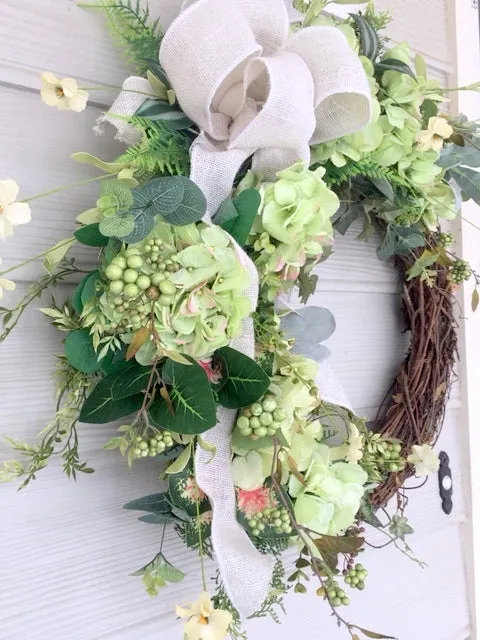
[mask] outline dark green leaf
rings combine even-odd
[[[237,210],[231,198],[228,198],[222,202],[213,219],[214,223],[225,228],[224,224],[234,223],[238,216]]]
[[[438,112],[438,104],[434,101],[429,99],[425,99],[420,107],[420,111],[422,116],[422,123],[425,129],[428,125],[429,118],[436,116]]]
[[[84,282],[81,292],[81,302],[83,306],[96,295],[97,282],[99,281],[99,271],[95,270],[86,276]]]
[[[130,364],[125,360],[126,352],[126,347],[125,345],[120,349],[113,351],[109,350],[105,356],[101,361],[101,366],[102,372],[106,375],[114,373],[126,368]]]
[[[153,494],[129,502],[124,505],[124,509],[143,511],[160,514],[169,514],[171,507],[171,505],[168,499],[168,492]]]
[[[76,369],[85,373],[92,373],[100,370],[101,364],[98,360],[97,354],[93,346],[91,337],[88,329],[77,329],[68,334],[64,344],[65,355],[69,363]]]
[[[105,261],[109,264],[113,259],[118,254],[122,247],[122,242],[115,238],[110,238],[107,246],[105,252]]]
[[[480,204],[480,172],[474,170],[463,166],[456,166],[449,170],[449,176],[453,178],[462,191],[462,196],[465,200],[472,199],[478,204]]]
[[[80,412],[79,421],[91,424],[104,424],[132,414],[138,411],[141,407],[145,396],[141,393],[120,399],[115,399],[112,394],[111,383],[104,384],[104,380],[100,380],[86,400]]]
[[[87,274],[80,282],[76,287],[73,292],[71,298],[71,303],[73,308],[77,314],[81,314],[82,310],[83,310],[83,306],[81,298],[83,289],[85,285],[86,280],[89,276]]]
[[[164,215],[165,220],[171,224],[180,226],[196,222],[202,219],[206,211],[207,206],[206,199],[201,189],[190,179],[183,176],[176,176],[175,179],[180,179],[184,181],[184,192],[183,199],[179,207],[172,213]]]
[[[158,99],[150,99],[145,101],[141,107],[137,111],[135,115],[145,118],[152,121],[156,121],[161,120],[171,130],[178,130],[190,127],[193,123],[183,112],[171,105],[166,101]]]
[[[300,300],[302,304],[306,304],[311,295],[313,295],[315,292],[318,280],[318,275],[314,274],[309,274],[302,270],[299,277],[297,280],[299,288],[299,294]]]
[[[353,222],[358,219],[362,212],[362,208],[353,204],[348,204],[342,203],[332,219],[332,223],[336,231],[342,235],[345,235]]]
[[[111,386],[112,397],[117,400],[137,394],[146,390],[152,371],[151,367],[145,367],[140,365],[135,361],[130,361],[128,366],[106,377],[102,381],[106,386],[110,384]]]
[[[376,70],[381,72],[390,70],[394,71],[408,75],[414,79],[417,79],[415,74],[408,64],[396,59],[387,59],[382,60],[374,65]]]
[[[244,190],[231,202],[231,206],[225,203],[219,211],[220,217],[218,222],[215,215],[215,223],[218,224],[234,238],[240,246],[244,246],[258,212],[261,201],[261,197],[259,191],[253,188]],[[235,213],[232,217],[232,206]]]
[[[108,243],[108,238],[101,234],[99,230],[99,223],[94,223],[82,227],[74,233],[75,238],[80,242],[88,246],[99,247],[106,246]]]
[[[174,411],[174,416],[170,412],[167,404],[163,398],[157,397],[150,407],[149,412],[151,419],[157,426],[184,434],[196,434],[201,433],[214,426],[216,422],[216,405],[210,384],[203,368],[195,362],[190,365],[181,364],[168,359],[163,367],[162,378],[168,386],[168,390]]]
[[[350,14],[355,23],[356,29],[360,42],[360,55],[364,55],[373,61],[375,60],[378,55],[379,49],[379,40],[376,32],[372,25],[368,22],[364,16],[358,14],[354,14]]]
[[[260,398],[266,391],[270,383],[270,379],[261,367],[252,359],[238,351],[229,347],[224,347],[214,352],[214,362],[217,360],[223,361],[228,371],[228,377],[224,385],[220,390],[218,394],[220,404],[228,408],[238,408],[248,406]]]

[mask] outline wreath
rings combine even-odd
[[[187,639],[244,638],[243,617],[277,615],[288,589],[304,594],[310,573],[319,581],[317,593],[351,637],[390,637],[358,627],[338,612],[350,602],[347,591],[366,588],[367,569],[357,561],[373,526],[410,557],[412,553],[404,538],[414,532],[405,514],[404,485],[407,478],[437,472],[440,460],[432,448],[441,427],[456,354],[455,288],[470,277],[480,280],[467,263],[454,256],[452,235],[439,227],[458,215],[461,199],[480,201],[477,173],[480,138],[478,124],[440,112],[446,91],[427,77],[425,62],[404,43],[390,48],[382,32],[391,18],[371,6],[342,20],[323,13],[326,0],[295,1],[293,20],[280,0],[201,0],[187,3],[165,33],[140,0],[101,0],[94,6],[104,14],[139,74],[127,79],[110,110],[98,120],[99,132],[111,124],[127,147],[121,156],[110,162],[81,151],[72,157],[99,170],[99,197],[93,208],[78,214],[74,234],[28,262],[42,258],[46,274],[11,308],[1,307],[2,342],[17,325],[26,307],[52,286],[71,278],[77,284],[67,300],[39,310],[66,336],[56,370],[57,412],[35,445],[7,439],[24,460],[4,461],[0,478],[27,486],[54,456],[60,456],[67,476],[93,472],[77,450],[82,423],[123,423],[104,446],[119,451],[131,468],[148,456],[163,468],[164,490],[125,504],[125,508],[143,512],[140,521],[159,526],[162,550],[138,572],[149,595],[185,576],[164,551],[165,528],[171,524],[187,546],[199,551],[203,589],[197,602],[176,608]],[[404,326],[411,336],[409,352],[373,425],[355,414],[328,364],[328,351],[321,343],[335,328],[330,312],[314,306],[292,309],[288,300],[296,287],[303,305],[313,293],[337,233],[343,234],[357,218],[363,221],[362,240],[380,232],[379,259],[394,261],[402,289]],[[30,202],[72,185],[17,201],[18,185],[10,179],[0,181],[0,236],[7,237],[31,218]],[[42,74],[41,100],[61,110],[83,111],[90,95],[75,80]],[[97,252],[98,268],[85,274],[71,253],[78,242]],[[214,556],[218,565],[214,594],[207,592],[204,556]],[[286,571],[281,552],[292,546],[299,550],[292,571]],[[23,263],[0,272],[0,296],[16,287],[6,276]],[[213,22],[222,26],[213,42],[210,35]],[[476,287],[471,305],[475,311],[479,299]],[[461,89],[478,91],[478,83]]]

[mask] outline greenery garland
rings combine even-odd
[[[414,69],[406,43],[389,49],[382,32],[390,17],[369,7],[343,21],[323,14],[327,1],[296,2],[303,17],[292,29],[321,24],[338,27],[359,56],[371,84],[373,117],[362,131],[312,148],[313,166],[296,163],[270,183],[244,166],[231,197],[222,204],[211,226],[200,222],[206,211],[205,196],[189,178],[189,149],[199,130],[184,114],[157,59],[163,33],[140,0],[102,0],[93,6],[102,10],[138,72],[147,77],[153,92],[128,122],[139,132],[139,140],[112,163],[80,152],[74,158],[99,169],[100,194],[95,207],[79,214],[75,234],[41,255],[47,272],[15,307],[0,307],[3,341],[16,326],[27,306],[51,286],[72,276],[79,282],[67,301],[41,310],[66,337],[56,371],[57,411],[36,445],[8,439],[25,461],[4,461],[1,479],[20,480],[23,488],[58,454],[69,477],[93,471],[78,453],[79,423],[125,422],[104,446],[119,450],[130,466],[147,456],[165,463],[166,491],[133,501],[124,507],[145,512],[140,521],[162,526],[160,553],[137,572],[151,596],[168,583],[181,581],[185,575],[168,561],[163,550],[166,525],[172,524],[187,546],[198,549],[203,568],[203,556],[213,554],[210,542],[211,504],[195,482],[194,449],[199,446],[215,457],[216,451],[203,434],[215,425],[217,405],[238,410],[232,441],[232,473],[237,493],[237,518],[259,550],[276,557],[271,592],[256,615],[277,617],[288,588],[304,594],[310,572],[319,579],[318,597],[323,598],[351,637],[388,637],[358,627],[341,616],[338,608],[350,604],[346,589],[364,589],[368,571],[356,561],[366,544],[365,524],[378,528],[404,553],[413,557],[404,537],[414,532],[403,512],[402,488],[407,477],[437,471],[438,458],[431,448],[441,427],[456,351],[453,297],[456,286],[476,273],[450,250],[452,235],[440,231],[440,222],[457,216],[459,196],[480,202],[476,168],[480,165],[479,126],[465,117],[450,118],[438,111],[446,92],[427,77],[424,61],[417,55]],[[380,231],[379,259],[395,261],[402,286],[405,327],[411,334],[411,346],[373,431],[351,411],[325,403],[315,383],[326,312],[315,307],[283,317],[273,301],[297,285],[304,303],[315,290],[318,264],[329,255],[334,232],[345,233],[355,219],[363,220],[363,240]],[[211,637],[245,638],[239,616],[217,576],[217,588],[212,600],[205,592],[191,608],[177,608],[177,614],[187,618],[186,638],[201,638],[201,625],[211,624]],[[11,180],[0,181],[0,235],[5,237],[31,218],[29,202],[63,188],[17,202],[18,186]],[[89,95],[73,81],[44,73],[41,95],[46,104],[76,111],[84,109]],[[245,292],[249,281],[232,245],[232,237],[248,252],[260,274],[261,294],[257,310],[250,310]],[[255,361],[229,347],[230,341],[241,332],[241,321],[253,312],[257,350]],[[68,253],[77,242],[98,251],[98,269],[85,273]],[[279,556],[293,542],[299,543],[300,552],[288,577]],[[383,525],[375,511],[398,493],[396,510]],[[0,272],[0,295],[16,286],[6,275],[17,267]],[[471,304],[475,310],[479,299],[476,288]],[[296,213],[286,225],[284,213]],[[479,90],[478,82],[462,89]]]

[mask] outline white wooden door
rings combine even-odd
[[[156,553],[160,534],[155,526],[138,523],[133,513],[121,511],[125,501],[160,490],[156,465],[146,462],[130,473],[118,453],[102,451],[102,444],[114,433],[113,427],[85,426],[81,430],[82,452],[97,472],[70,483],[55,464],[38,476],[38,480],[18,495],[14,486],[1,487],[0,538],[0,639],[5,640],[170,640],[181,637],[181,629],[174,619],[173,606],[195,595],[199,589],[198,563],[172,532],[166,546],[168,557],[188,574],[188,578],[151,599],[144,593],[139,579],[128,576]],[[92,127],[101,110],[114,96],[107,91],[95,95],[85,113],[60,113],[44,106],[38,97],[39,73],[45,70],[76,78],[84,85],[120,85],[128,71],[96,11],[79,10],[74,0],[2,0],[0,7],[0,178],[12,177],[19,182],[24,196],[88,177],[93,173],[68,159],[70,152],[85,150],[109,159],[120,151],[109,138],[93,136]],[[364,555],[370,573],[366,591],[356,594],[346,614],[354,623],[407,640],[465,640],[471,637],[465,570],[466,556],[461,538],[467,514],[464,498],[467,458],[462,453],[461,395],[455,388],[438,447],[449,453],[453,472],[454,508],[450,517],[442,513],[435,479],[411,495],[409,514],[417,533],[411,542],[417,557],[430,565],[423,570],[391,547]],[[371,416],[382,399],[408,346],[400,332],[398,288],[392,268],[377,261],[374,242],[366,245],[354,240],[354,231],[337,241],[335,256],[321,266],[319,290],[313,302],[329,308],[336,316],[338,329],[329,342],[334,367],[357,412]],[[0,352],[0,431],[21,439],[32,439],[52,416],[54,351],[60,352],[59,334],[32,307]],[[449,0],[381,0],[379,6],[391,6],[395,19],[391,32],[395,41],[406,39],[427,57],[433,76],[446,83],[455,59],[446,19]],[[5,266],[36,254],[70,233],[73,219],[96,199],[96,186],[88,186],[33,203],[33,221],[0,249]],[[313,595],[287,597],[287,616],[279,628],[271,620],[248,623],[251,640],[295,637],[335,639],[343,638],[324,604]],[[17,274],[18,287],[10,301],[21,295],[42,269],[34,263]],[[150,4],[168,9],[173,0],[152,0]],[[85,250],[77,255],[86,266],[92,259]],[[1,444],[0,458],[11,457],[6,445]],[[66,286],[54,292],[58,300],[67,294]]]

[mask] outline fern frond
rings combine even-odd
[[[153,121],[137,116],[131,116],[127,121],[142,133],[142,138],[139,143],[127,149],[125,153],[116,160],[120,162],[128,162],[135,171],[136,177],[143,181],[159,174],[182,175],[188,175],[190,164],[189,159],[190,137],[181,131],[172,131],[160,121]]]
[[[339,185],[347,181],[356,177],[362,177],[375,180],[386,180],[395,185],[409,188],[409,183],[396,170],[389,167],[381,167],[368,158],[357,162],[351,162],[342,167],[337,167],[330,162],[325,166],[326,170],[324,180],[330,187]]]
[[[98,6],[105,12],[111,29],[117,41],[126,48],[128,61],[133,64],[140,75],[145,75],[149,65],[149,60],[157,60],[163,34],[158,19],[151,21],[149,9],[145,0],[101,0]]]

